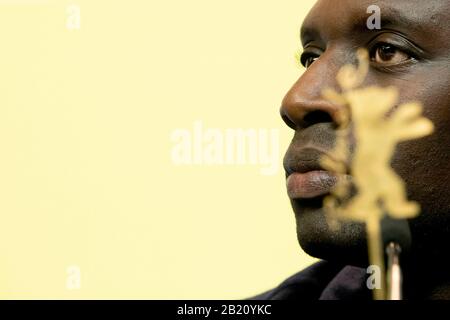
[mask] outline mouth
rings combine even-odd
[[[330,156],[326,151],[313,148],[303,148],[293,153],[286,154],[284,161],[284,165],[286,173],[286,185],[289,198],[293,200],[304,199],[312,199],[324,196],[331,193],[331,192],[342,179],[347,179],[351,176],[345,174],[333,172],[324,169],[320,162],[323,156]]]
[[[338,174],[332,173],[327,171],[319,170],[302,173],[294,172],[288,176],[286,182],[289,198],[294,199],[310,199],[325,195],[330,193],[332,189],[336,186],[339,180]]]

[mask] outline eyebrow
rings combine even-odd
[[[429,21],[426,18],[413,15],[409,15],[391,6],[385,6],[381,8],[381,30],[371,30],[367,28],[366,23],[371,14],[363,10],[364,14],[361,14],[361,11],[354,9],[347,19],[347,25],[344,34],[352,34],[356,32],[363,33],[371,33],[384,30],[394,29],[406,35],[421,34],[425,36],[429,36],[429,34],[423,27],[423,21]],[[306,21],[301,28],[300,33],[300,38],[303,45],[305,45],[309,42],[316,39],[323,39],[322,35],[323,32],[317,23]]]
[[[381,9],[381,29],[398,28],[404,31],[411,31],[415,32],[419,31],[423,31],[423,24],[420,17],[413,15],[409,15],[395,8],[390,7],[388,8]],[[366,22],[370,15],[368,14],[363,20],[363,24],[364,28],[368,31],[374,31],[370,30],[366,27]]]

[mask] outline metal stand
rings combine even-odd
[[[400,265],[400,259],[401,247],[397,244],[391,241],[386,248],[387,260],[387,300],[402,300],[403,296],[402,291],[402,271]]]

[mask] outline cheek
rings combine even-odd
[[[435,124],[435,132],[430,136],[423,138],[400,143],[392,160],[392,165],[396,171],[405,181],[410,199],[420,203],[424,212],[439,212],[443,210],[450,211],[450,189],[448,185],[450,180],[450,97],[448,93],[450,89],[449,83],[442,83],[442,80],[448,78],[448,73],[441,77],[441,83],[437,75],[422,83],[414,84],[414,87],[402,88],[402,103],[415,100],[421,101],[424,107],[424,116],[430,119]]]

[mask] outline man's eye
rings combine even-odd
[[[318,61],[319,56],[315,55],[306,55],[308,56],[303,56],[301,57],[301,61],[302,65],[306,68],[309,68],[317,59]]]
[[[393,65],[400,64],[407,61],[413,59],[410,55],[393,45],[385,43],[381,43],[374,47],[371,53],[371,60],[376,63],[380,65]]]

